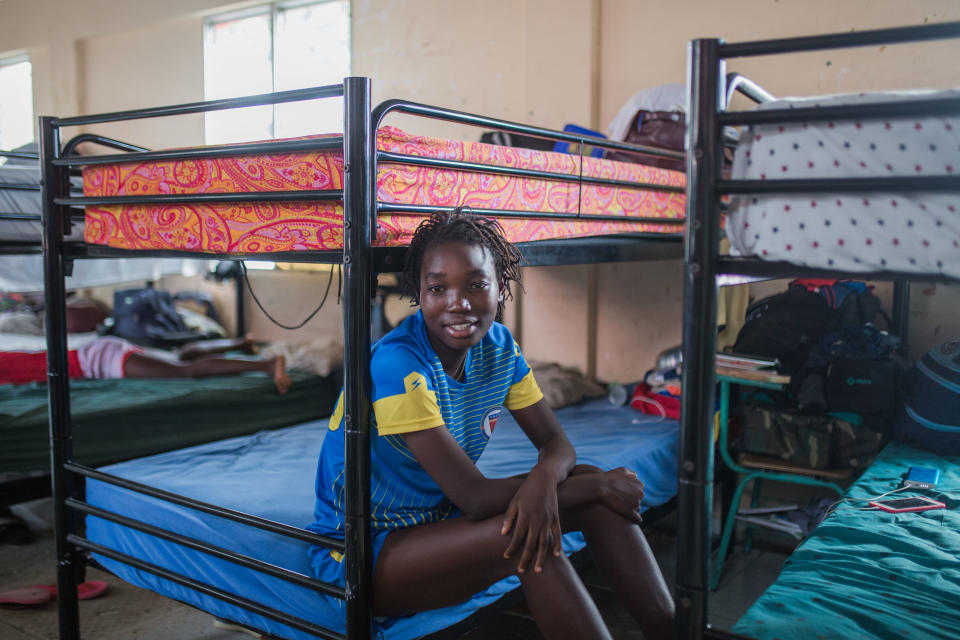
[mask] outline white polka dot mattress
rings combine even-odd
[[[725,227],[735,255],[755,256],[769,261],[784,261],[804,266],[859,272],[886,271],[944,275],[960,279],[960,193],[911,193],[882,192],[863,194],[807,194],[734,196]],[[858,177],[955,176],[960,170],[960,116],[927,117],[835,122],[820,122],[752,126],[741,133],[731,179],[759,180]],[[843,95],[815,98],[778,100],[760,105],[759,109],[793,108],[937,97],[958,97],[960,90],[954,91]]]

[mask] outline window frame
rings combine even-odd
[[[27,142],[37,140],[36,119],[35,89],[33,76],[34,66],[33,61],[27,51],[16,51],[4,55],[0,55],[0,68],[25,63],[30,64],[30,94],[29,98],[30,112],[30,135]],[[0,150],[10,150],[4,149],[0,144]],[[14,145],[10,148],[13,148],[21,145]]]
[[[270,40],[269,47],[271,74],[271,92],[279,91],[277,84],[278,80],[278,60],[275,47],[275,40],[279,18],[281,11],[300,8],[311,5],[319,5],[334,2],[345,2],[350,10],[350,23],[351,31],[349,40],[351,44],[348,74],[352,72],[353,63],[352,48],[352,3],[348,0],[279,0],[241,9],[215,14],[205,17],[203,24],[203,54],[205,60],[206,54],[209,30],[216,24],[241,19],[265,15],[269,15],[268,31]],[[269,131],[271,138],[276,137],[277,121],[277,105],[271,105]],[[203,99],[211,99],[205,95]]]

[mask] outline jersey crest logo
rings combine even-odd
[[[499,417],[501,411],[501,407],[491,407],[484,412],[481,419],[482,431],[487,438],[491,437]]]

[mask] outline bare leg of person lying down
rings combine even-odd
[[[201,340],[183,345],[175,351],[179,360],[185,361],[223,353],[235,350],[239,350],[251,355],[258,353],[259,349],[257,343],[252,334],[248,333],[239,338],[232,338]]]
[[[128,355],[123,365],[124,377],[131,378],[196,378],[239,374],[249,372],[262,372],[272,377],[278,393],[286,393],[292,384],[285,370],[285,358],[281,356],[266,360],[239,359],[235,358],[201,357],[184,361],[165,358],[152,352],[136,352]]]

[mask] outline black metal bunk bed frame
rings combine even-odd
[[[370,385],[369,376],[371,303],[376,273],[400,270],[405,247],[373,248],[377,212],[431,213],[452,207],[391,205],[376,201],[376,165],[379,160],[566,181],[579,184],[599,184],[682,192],[682,188],[421,158],[376,151],[375,136],[381,120],[390,112],[400,112],[579,144],[595,147],[682,159],[684,154],[557,131],[394,99],[372,109],[370,79],[353,77],[338,85],[240,98],[71,118],[40,117],[40,137],[43,185],[44,260],[47,302],[48,376],[60,636],[63,640],[79,638],[77,588],[89,553],[98,553],[323,638],[343,639],[343,635],[90,542],[77,534],[77,513],[93,514],[346,600],[346,638],[365,639],[371,637],[370,477]],[[164,251],[125,251],[65,242],[71,207],[90,205],[275,201],[344,201],[344,242],[342,251],[271,253],[259,257],[274,260],[343,263],[346,476],[345,539],[340,541],[250,515],[200,502],[106,474],[73,461],[65,332],[64,277],[72,260],[86,257],[197,256],[191,253]],[[66,177],[70,167],[104,163],[210,157],[319,149],[344,150],[344,178],[342,190],[93,198],[68,196]],[[187,114],[254,105],[343,96],[346,128],[342,137],[216,146],[182,150],[66,158],[61,149],[60,129],[114,121]],[[317,544],[346,554],[346,588],[342,588],[192,539],[164,531],[84,503],[77,489],[82,478],[93,478],[268,531]],[[678,225],[677,234],[643,234],[521,244],[521,248],[529,265],[562,264],[679,258],[682,220],[629,218],[634,221],[645,220]],[[623,217],[577,214],[472,209],[479,213],[531,218],[572,218],[623,221]],[[257,258],[226,254],[223,259]]]
[[[721,178],[722,147],[721,132],[724,126],[883,118],[910,115],[960,114],[960,98],[917,99],[903,102],[739,112],[719,110],[723,95],[724,61],[730,58],[925,41],[960,37],[960,22],[729,44],[716,39],[693,40],[688,53],[688,89],[691,95],[687,147],[687,231],[684,255],[683,389],[679,451],[678,523],[678,547],[687,551],[679,555],[676,593],[678,638],[726,638],[743,637],[709,628],[707,615],[710,571],[713,462],[712,428],[714,407],[717,300],[716,285],[719,274],[734,274],[772,278],[781,277],[838,275],[838,270],[805,268],[787,263],[719,256],[721,194],[820,193],[824,192],[861,193],[876,191],[960,193],[960,176],[783,180],[727,180]],[[908,279],[950,280],[944,276],[887,272],[843,274],[852,277],[895,281],[893,320],[905,341],[908,315]]]
[[[51,485],[50,477],[45,474],[40,475],[29,475],[0,483],[0,509],[19,503],[50,495]],[[72,138],[61,151],[62,156],[74,155],[78,146],[84,143],[92,143],[100,146],[128,152],[146,152],[145,148],[102,136],[91,134],[82,134]],[[235,289],[235,334],[241,337],[246,331],[246,318],[244,284],[239,268],[231,270],[228,276],[234,279]],[[38,236],[36,240],[0,240],[0,256],[25,255],[34,255],[43,253],[43,236]],[[6,221],[42,222],[43,216],[39,213],[24,213],[0,211],[0,226]],[[39,153],[0,151],[0,158],[35,161],[39,172],[41,159]],[[0,190],[41,192],[43,187],[39,184],[2,183]],[[83,214],[74,210],[69,213],[68,219],[70,224],[83,221]],[[70,175],[79,175],[79,170],[69,172]]]

